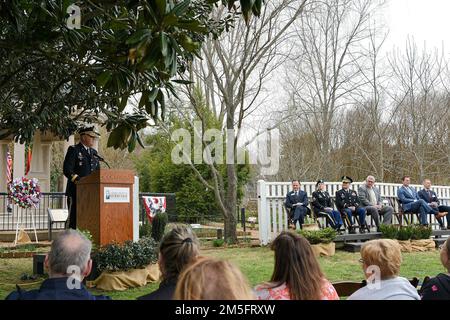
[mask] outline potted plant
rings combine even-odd
[[[158,254],[158,243],[153,239],[149,237],[143,237],[138,242],[128,241],[123,244],[118,244],[114,243],[101,247],[96,253],[94,261],[99,272],[101,272],[100,276],[89,284],[99,289],[110,291],[115,290],[120,291],[135,287],[144,286],[149,282],[153,282],[159,280],[160,272],[157,264]]]
[[[320,229],[316,221],[312,218],[306,215],[304,223],[305,222],[302,226],[302,230],[320,230]]]
[[[426,251],[435,249],[435,244],[434,240],[430,238],[432,233],[431,227],[427,227],[418,225],[397,226],[393,225],[381,225],[380,229],[382,233],[382,237],[396,240],[399,244],[402,252],[409,252]]]
[[[333,242],[337,234],[335,230],[331,228],[325,228],[318,230],[299,230],[298,233],[306,238],[311,245],[313,250],[316,257],[323,256],[333,256],[335,253],[335,243]]]

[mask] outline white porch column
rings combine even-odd
[[[47,140],[42,136],[40,131],[37,131],[34,136],[33,142],[32,155],[32,159],[30,169],[27,176],[29,178],[35,178],[39,180],[39,184],[42,192],[50,192],[51,166],[51,146],[52,142],[51,140]]]
[[[25,174],[25,145],[23,144],[18,143],[14,143],[14,147],[13,168],[13,178],[20,178],[24,176]]]
[[[7,191],[6,178],[6,158],[8,144],[12,141],[4,140],[0,140],[0,192],[5,192]]]

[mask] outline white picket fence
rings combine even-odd
[[[287,192],[291,190],[291,182],[267,182],[263,180],[259,180],[257,186],[257,201],[259,233],[260,244],[266,245],[282,231],[287,229],[287,214],[284,205]],[[398,188],[402,186],[400,184],[384,183],[375,183],[380,190],[382,197],[396,197]],[[450,205],[450,186],[433,186],[432,188],[437,194],[442,204]],[[326,182],[326,189],[333,198],[336,192],[342,187],[342,182]],[[301,189],[307,192],[309,199],[315,190],[316,182],[301,182]],[[366,182],[354,182],[350,188],[357,190],[359,186]],[[410,185],[418,190],[424,187],[420,185]]]

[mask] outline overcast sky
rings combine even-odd
[[[391,50],[394,45],[403,48],[408,35],[413,36],[418,45],[422,46],[425,40],[428,48],[437,47],[441,50],[443,42],[445,43],[444,47],[445,51],[450,54],[450,0],[389,0],[387,4],[385,17],[387,25],[390,29],[389,36],[386,43],[385,50]]]

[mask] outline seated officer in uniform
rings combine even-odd
[[[82,283],[83,279],[90,274],[92,267],[91,252],[92,244],[86,237],[76,230],[69,229],[60,233],[57,239],[53,241],[50,251],[46,257],[44,262],[45,266],[48,270],[49,278],[43,281],[39,289],[26,291],[17,286],[18,289],[7,296],[6,300],[108,300],[112,298],[101,295],[96,297],[90,293]]]
[[[326,186],[324,180],[319,180],[316,184],[316,191],[312,195],[312,201],[313,209],[317,217],[320,212],[327,214],[327,219],[331,224],[332,228],[338,231],[343,224],[342,218],[339,212],[335,210],[330,196],[326,190]]]
[[[431,180],[426,178],[423,182],[424,189],[420,190],[418,193],[419,198],[423,200],[428,203],[437,216],[436,217],[441,229],[445,229],[445,226],[442,220],[442,215],[446,215],[447,223],[447,229],[450,229],[450,206],[441,205],[436,193],[430,189],[431,187]]]
[[[80,141],[77,145],[71,146],[68,149],[64,160],[63,169],[64,174],[68,180],[66,190],[67,201],[70,214],[69,215],[69,228],[76,229],[76,196],[77,192],[76,183],[82,177],[87,176],[100,168],[99,163],[99,158],[96,150],[92,147],[94,144],[96,138],[100,136],[100,134],[94,131],[94,127],[79,129]]]
[[[350,185],[353,181],[350,177],[344,176],[340,179],[342,179],[342,189],[336,192],[336,197],[335,201],[338,209],[341,213],[346,214],[350,223],[349,229],[349,233],[356,233],[354,221],[353,214],[357,214],[359,218],[360,224],[360,233],[365,233],[365,230],[367,227],[365,219],[366,219],[366,212],[365,208],[361,207],[359,199],[357,194],[355,190],[350,189]]]
[[[288,192],[286,196],[285,206],[286,206],[288,212],[290,212],[290,217],[293,221],[295,227],[298,221],[301,229],[304,222],[304,218],[308,212],[308,197],[306,191],[299,190],[300,184],[298,180],[293,180],[292,185],[293,191]]]

